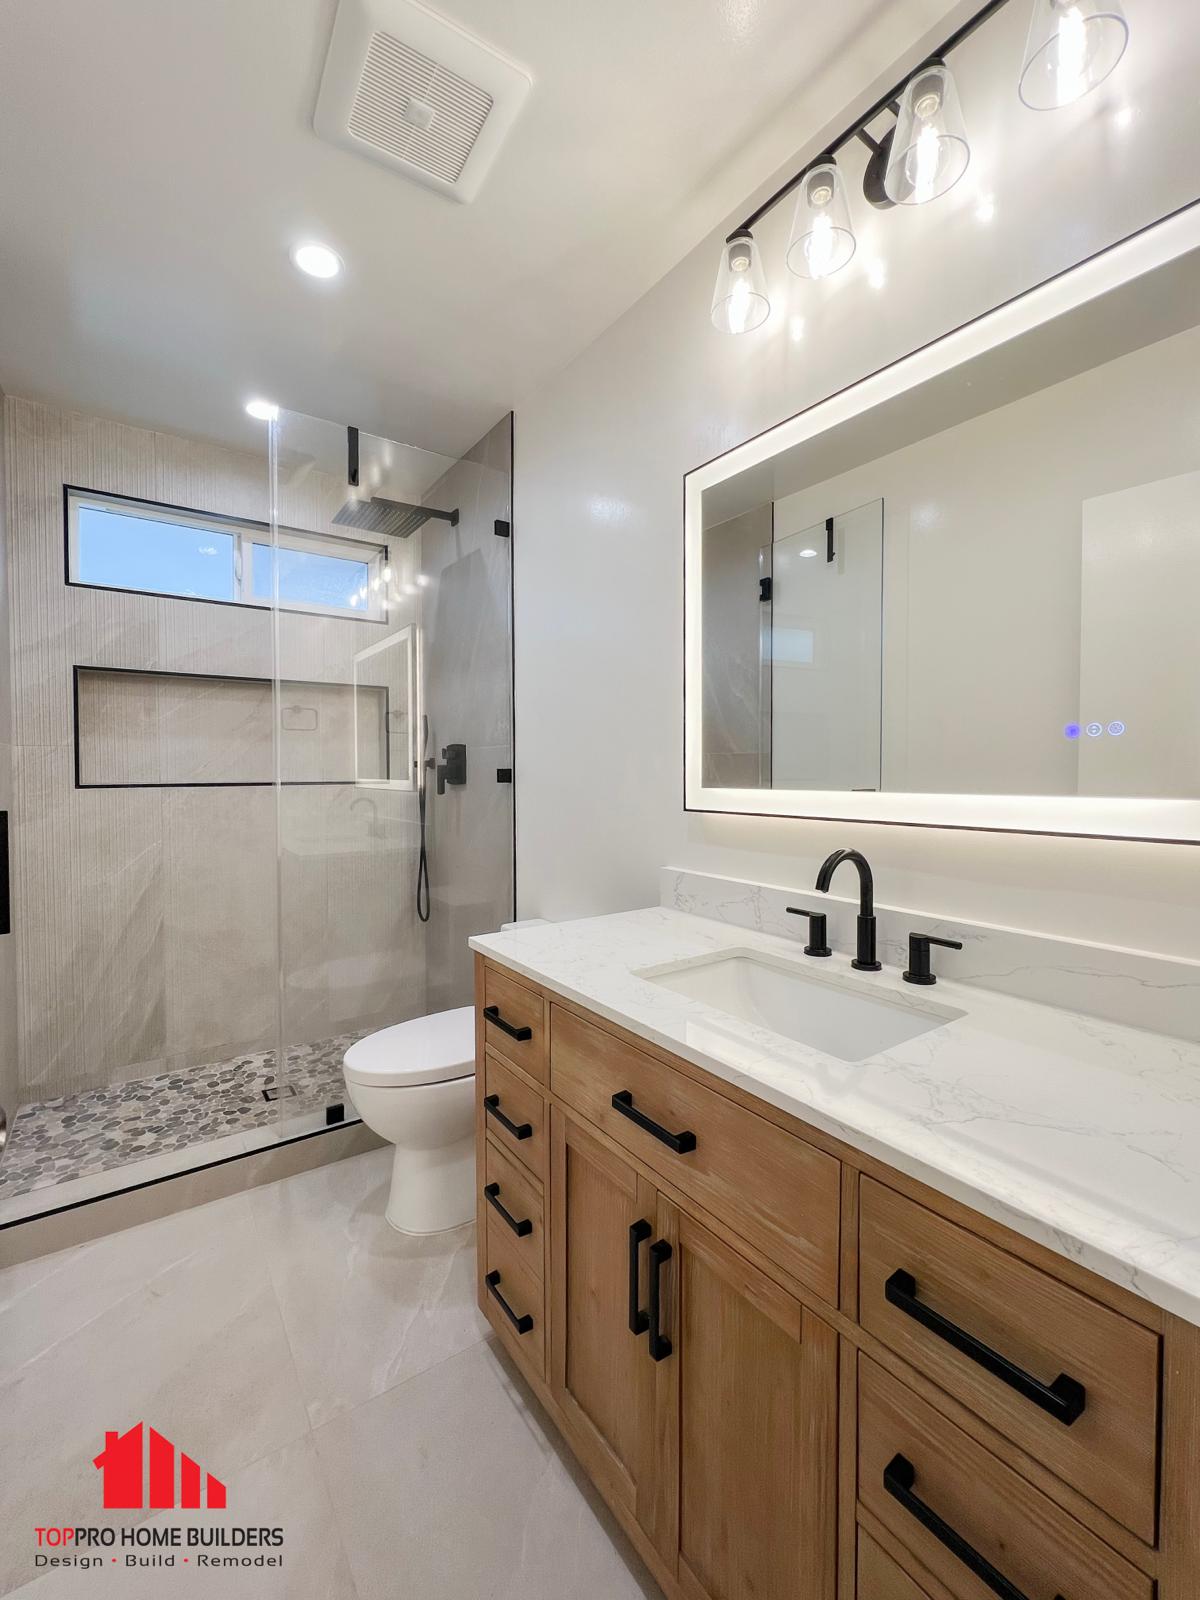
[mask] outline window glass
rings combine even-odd
[[[327,555],[281,546],[278,552],[280,602],[357,610],[366,608],[365,593],[369,593],[369,567],[366,561]],[[253,599],[269,603],[273,593],[271,546],[255,543],[253,551]]]
[[[77,509],[76,582],[223,601],[235,600],[235,539],[231,534],[191,524],[157,520],[80,504]]]

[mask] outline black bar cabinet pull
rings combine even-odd
[[[641,1244],[650,1237],[652,1230],[650,1222],[640,1218],[630,1225],[628,1249],[629,1253],[628,1322],[630,1332],[637,1336],[647,1331],[649,1324],[648,1314],[639,1307],[639,1265]]]
[[[533,1329],[534,1323],[532,1316],[528,1314],[517,1315],[499,1290],[501,1275],[497,1269],[486,1274],[485,1282],[490,1293],[498,1303],[517,1333],[522,1335],[527,1333]]]
[[[661,1333],[661,1270],[664,1263],[672,1258],[672,1246],[665,1240],[658,1240],[649,1249],[649,1311],[648,1315],[649,1351],[652,1360],[659,1362],[672,1354],[672,1346],[670,1339]]]
[[[484,1015],[486,1019],[497,1027],[503,1032],[518,1042],[525,1042],[532,1038],[532,1028],[528,1026],[518,1026],[509,1022],[502,1017],[497,1005],[484,1007]]]
[[[673,1133],[634,1107],[632,1091],[621,1091],[613,1094],[611,1102],[613,1108],[678,1154],[690,1153],[696,1149],[696,1136],[691,1130]]]
[[[1080,1382],[1062,1373],[1047,1385],[918,1299],[916,1281],[910,1273],[901,1269],[892,1273],[885,1285],[885,1295],[888,1301],[1066,1426],[1073,1424],[1084,1411],[1086,1404],[1086,1389]]]
[[[483,1192],[485,1197],[500,1216],[518,1237],[528,1236],[532,1232],[533,1224],[530,1218],[516,1219],[499,1200],[500,1188],[499,1183],[494,1182],[485,1186]]]
[[[915,1467],[901,1454],[896,1454],[884,1470],[883,1481],[885,1490],[967,1568],[1003,1600],[1028,1600],[1027,1596],[1010,1581],[929,1506],[913,1492],[916,1479]],[[1064,1600],[1060,1593],[1054,1600]]]
[[[525,1140],[532,1136],[533,1132],[532,1124],[526,1123],[516,1124],[500,1110],[500,1101],[498,1093],[485,1096],[483,1103],[486,1111],[498,1121],[510,1134],[515,1140]]]

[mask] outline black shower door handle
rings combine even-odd
[[[486,1019],[510,1037],[519,1042],[525,1042],[532,1039],[532,1028],[528,1026],[517,1026],[502,1018],[498,1005],[484,1007],[483,1013]]]
[[[1027,1596],[1011,1582],[949,1524],[913,1492],[916,1480],[915,1467],[901,1454],[896,1454],[884,1469],[883,1482],[885,1490],[973,1574],[985,1584],[1002,1600],[1028,1600]],[[1054,1600],[1064,1600],[1060,1593]]]
[[[914,1276],[899,1268],[885,1282],[885,1298],[892,1304],[1066,1426],[1073,1424],[1086,1408],[1086,1389],[1076,1380],[1062,1373],[1047,1385],[920,1300]]]
[[[532,1125],[528,1123],[516,1124],[500,1110],[500,1098],[498,1094],[485,1096],[483,1103],[486,1111],[504,1127],[514,1139],[521,1141],[530,1138],[533,1133]]]
[[[632,1091],[621,1091],[613,1094],[611,1104],[614,1109],[679,1155],[696,1150],[696,1135],[690,1131],[672,1132],[643,1113],[634,1106]]]
[[[494,1182],[484,1186],[484,1196],[513,1232],[519,1237],[526,1237],[532,1232],[533,1223],[530,1218],[516,1219],[499,1200],[500,1188],[499,1183]]]

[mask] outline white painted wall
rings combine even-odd
[[[1187,9],[1176,3],[1137,9],[1134,43],[1114,80],[1076,107],[1037,116],[1020,108],[1014,86],[1027,18],[1025,6],[1010,5],[954,59],[976,153],[967,179],[935,206],[875,214],[855,201],[860,249],[849,269],[823,284],[789,280],[782,262],[789,220],[784,206],[760,229],[775,310],[763,329],[736,340],[716,335],[707,321],[721,229],[682,262],[557,379],[517,405],[515,502],[518,890],[520,915],[576,916],[656,901],[655,868],[664,862],[788,885],[807,883],[829,847],[854,842],[871,854],[884,898],[944,914],[1193,956],[1200,948],[1200,848],[684,814],[682,806],[682,474],[702,462],[1192,199],[1200,189],[1200,104],[1194,92],[1200,33],[1178,26]],[[797,156],[805,160],[899,75],[900,63],[869,59],[864,45],[855,58],[862,89],[854,101],[840,64],[809,98],[811,138]],[[852,187],[860,167],[853,152],[846,161]],[[932,41],[927,38],[905,56],[912,63]]]

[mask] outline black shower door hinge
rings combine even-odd
[[[497,768],[496,779],[497,782],[503,784],[511,784],[513,781],[513,769],[510,767]]]
[[[507,538],[511,536],[511,525],[509,521],[501,519],[494,520],[494,534],[498,537]]]
[[[763,576],[759,578],[759,600],[764,603],[772,601],[772,578],[769,576]]]

